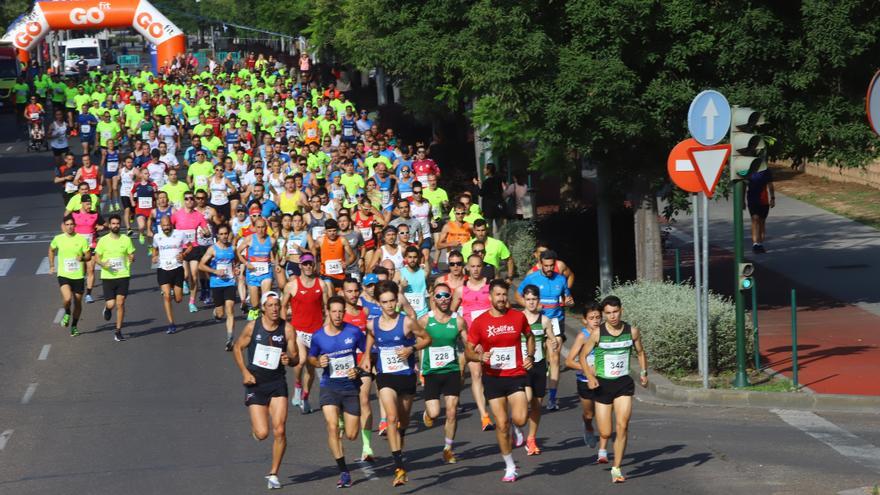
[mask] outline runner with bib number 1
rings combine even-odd
[[[641,342],[639,329],[621,321],[622,307],[620,299],[615,296],[606,296],[600,304],[605,321],[600,327],[598,332],[592,332],[581,349],[579,359],[582,371],[586,374],[589,388],[593,390],[596,412],[596,418],[600,437],[607,442],[612,432],[612,409],[616,420],[617,433],[614,443],[614,459],[611,471],[612,483],[623,483],[625,479],[620,470],[626,447],[628,426],[631,414],[634,383],[629,374],[630,370],[629,360],[632,349],[635,348],[641,369],[640,380],[642,386],[646,387],[648,383],[646,354]],[[595,373],[587,362],[587,358],[595,347]],[[607,457],[607,453],[600,450],[599,457]]]

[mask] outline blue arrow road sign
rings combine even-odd
[[[705,90],[698,94],[691,103],[688,113],[688,128],[693,138],[699,143],[707,146],[717,144],[726,136],[730,126],[731,112],[730,106],[725,96],[714,90]]]

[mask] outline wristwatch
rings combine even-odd
[[[646,370],[641,370],[640,372],[640,376],[643,377],[647,377],[648,375],[648,371]]]

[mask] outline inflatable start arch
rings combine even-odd
[[[16,20],[1,40],[12,43],[19,51],[19,59],[27,64],[29,57],[29,50],[34,47],[52,30],[78,30],[132,27],[150,42],[156,45],[158,54],[157,61],[159,68],[170,63],[176,55],[184,52],[186,44],[185,37],[181,30],[156,9],[148,0],[75,0],[71,1],[36,1],[32,11]]]

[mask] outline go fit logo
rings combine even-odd
[[[137,13],[135,20],[136,25],[141,27],[143,29],[152,37],[158,39],[163,36],[165,29],[162,24],[153,20],[153,16],[147,11]]]
[[[75,25],[100,24],[105,20],[105,15],[104,11],[110,9],[110,4],[106,2],[101,2],[98,7],[89,7],[88,9],[77,7],[71,9],[69,15],[70,22]]]

